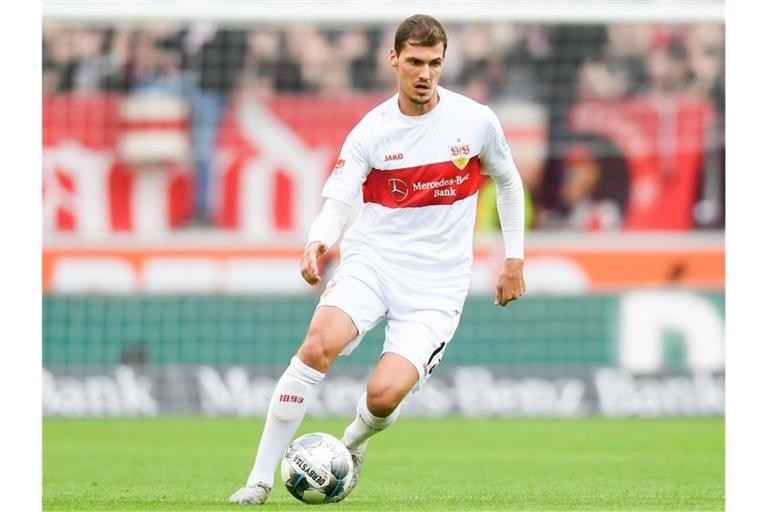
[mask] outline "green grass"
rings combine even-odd
[[[576,420],[403,420],[372,441],[359,486],[344,502],[328,506],[335,510],[724,510],[724,423],[723,419],[623,420],[592,419]],[[239,510],[225,502],[231,492],[241,485],[250,470],[262,420],[177,418],[153,420],[45,420],[43,424],[43,508],[52,510]],[[278,480],[265,510],[299,510],[307,507],[289,495]],[[305,421],[300,432],[324,431],[340,436],[345,420]]]

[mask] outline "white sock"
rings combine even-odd
[[[343,444],[352,450],[357,448],[373,435],[385,429],[395,422],[399,416],[400,410],[399,405],[389,416],[383,417],[378,417],[373,415],[369,410],[367,406],[367,395],[365,392],[357,403],[357,413],[355,419],[346,429],[342,438]]]
[[[259,482],[272,487],[276,467],[285,450],[292,439],[302,420],[307,409],[307,398],[311,389],[322,381],[324,374],[304,364],[298,357],[294,356],[291,360],[290,364],[277,383],[271,399],[253,468],[247,480],[247,485],[251,486]]]

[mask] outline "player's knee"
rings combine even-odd
[[[325,335],[321,329],[311,328],[298,352],[298,356],[301,361],[314,369],[324,373],[328,370],[333,361],[332,355],[328,348]]]
[[[389,386],[369,383],[367,390],[367,405],[369,410],[374,416],[381,417],[387,417],[396,409],[403,397],[399,391]]]

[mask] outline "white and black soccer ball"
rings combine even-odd
[[[287,448],[281,463],[281,478],[287,489],[295,498],[306,503],[315,504],[339,501],[349,493],[353,474],[353,465],[351,455],[345,446],[337,438],[325,433],[310,433],[295,439]]]

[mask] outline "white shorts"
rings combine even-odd
[[[383,279],[375,269],[360,261],[348,261],[341,264],[321,296],[318,306],[334,306],[348,314],[358,330],[358,336],[347,345],[340,355],[349,355],[359,344],[366,334],[386,318],[385,338],[382,353],[391,352],[398,354],[412,363],[419,375],[419,380],[415,388],[416,391],[426,382],[442,359],[448,344],[452,338],[458,325],[465,296],[457,297],[452,308],[435,308],[434,304],[446,301],[431,300],[428,294],[416,297],[411,294],[398,293],[397,284]]]

